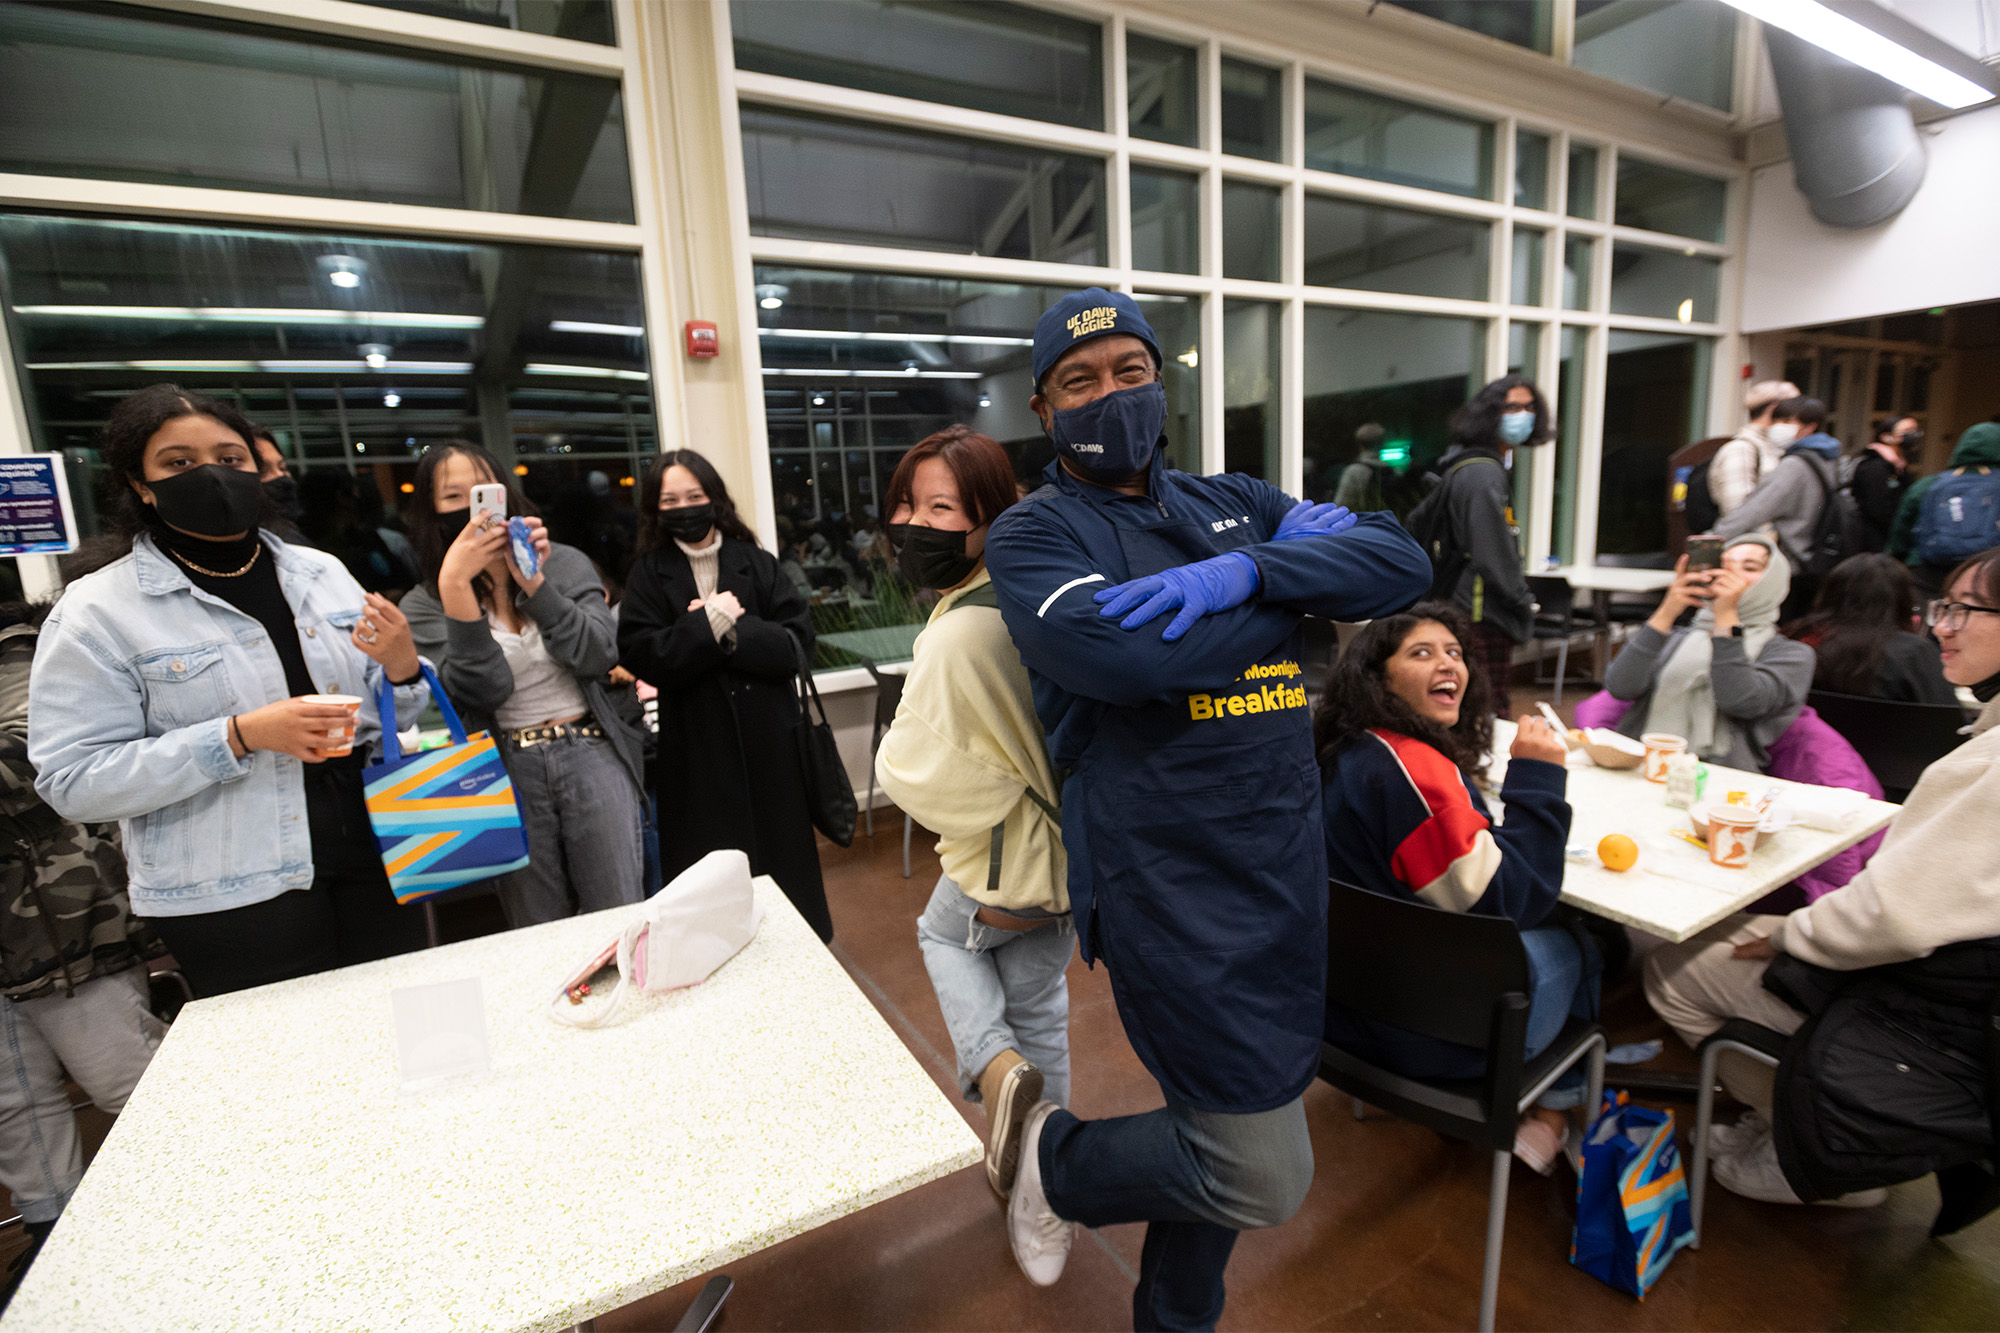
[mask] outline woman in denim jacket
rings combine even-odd
[[[360,770],[380,731],[373,700],[385,672],[394,686],[399,726],[411,725],[429,697],[405,620],[390,602],[364,592],[337,560],[259,530],[265,511],[250,423],[232,407],[163,383],[120,402],[103,430],[103,458],[124,489],[116,523],[131,552],[69,586],[42,630],[29,685],[29,749],[39,794],[63,817],[81,822],[120,821],[129,869],[131,908],[161,935],[199,995],[213,995],[419,948],[425,939],[421,914],[395,904],[367,819]],[[342,693],[363,696],[351,753],[337,756],[347,711],[302,696]]]

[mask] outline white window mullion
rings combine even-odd
[[[1552,548],[1556,463],[1559,441],[1552,441],[1528,452],[1531,462],[1528,546],[1528,567],[1532,572],[1546,567]],[[1560,412],[1559,367],[1560,329],[1554,320],[1543,322],[1537,331],[1536,380],[1553,412]],[[1558,417],[1558,434],[1562,425]]]
[[[1581,361],[1584,378],[1576,474],[1577,493],[1575,507],[1574,564],[1595,565],[1600,482],[1602,467],[1603,427],[1608,330],[1601,325],[1589,328]]]

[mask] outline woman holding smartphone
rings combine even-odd
[[[419,648],[436,664],[446,693],[471,727],[493,729],[522,811],[531,864],[500,880],[502,907],[515,928],[638,901],[641,896],[641,735],[618,708],[618,694],[632,689],[609,679],[618,659],[615,623],[593,563],[575,548],[550,542],[540,519],[491,454],[475,444],[454,441],[429,448],[417,467],[409,526],[425,579],[401,604]],[[534,574],[525,573],[512,554],[507,518],[523,516],[539,560]]]
[[[809,662],[815,638],[807,601],[739,517],[718,472],[701,454],[681,449],[660,455],[638,487],[639,549],[619,612],[618,655],[625,668],[658,689],[657,793],[662,873],[668,881],[713,849],[742,849],[756,874],[769,874],[824,941],[832,936],[799,743],[800,714],[794,684],[801,662]]]
[[[332,556],[285,543],[262,525],[271,512],[261,490],[250,424],[231,406],[162,383],[122,399],[103,428],[102,456],[121,493],[114,528],[129,553],[69,585],[42,629],[29,684],[29,753],[39,794],[63,817],[84,823],[120,822],[133,909],[168,945],[196,993],[204,997],[422,948],[423,916],[395,903],[366,813],[361,770],[380,732],[374,700],[385,674],[393,687],[399,725],[412,725],[429,697],[407,623],[394,605],[364,590]],[[359,710],[315,697],[342,693],[365,699]]]

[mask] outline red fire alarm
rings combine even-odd
[[[702,320],[690,320],[685,323],[686,353],[691,358],[705,359],[719,356],[719,332],[715,322]]]

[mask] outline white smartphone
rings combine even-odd
[[[482,526],[485,515],[490,515],[496,521],[504,524],[507,518],[507,488],[500,483],[474,485],[471,492],[470,515],[468,522],[475,527]]]

